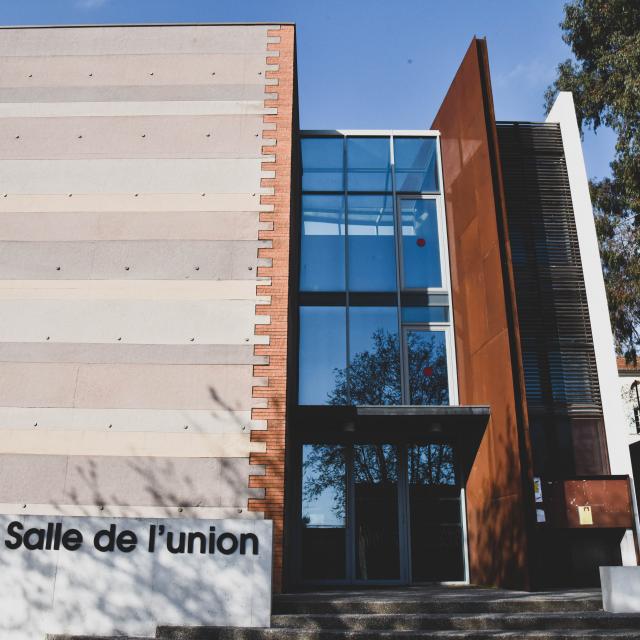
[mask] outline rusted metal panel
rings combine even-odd
[[[526,424],[526,408],[522,391],[523,380],[513,293],[513,286],[494,118],[485,42],[474,38],[431,127],[441,132],[443,172],[452,280],[452,300],[455,317],[457,361],[460,404],[490,404],[491,417],[467,483],[467,510],[471,582],[517,588],[529,588],[528,553],[528,532],[533,526],[534,509],[528,443],[522,431]]]
[[[543,482],[543,496],[547,527],[577,529],[619,528],[624,529],[633,528],[633,513],[629,479],[626,475],[594,479],[578,479],[549,481]],[[588,507],[587,516],[583,515],[581,524],[580,511],[582,507]],[[588,523],[589,518],[593,524]]]

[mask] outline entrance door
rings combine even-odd
[[[300,570],[302,583],[379,584],[465,580],[463,526],[460,484],[451,445],[439,443],[408,444],[404,443],[356,443],[302,445],[302,483],[300,553]]]

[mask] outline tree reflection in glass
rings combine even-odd
[[[332,405],[402,405],[400,362],[400,347],[397,333],[380,328],[375,330],[371,337],[371,348],[357,352],[351,356],[350,366],[346,368],[334,368],[335,381],[333,390],[329,392],[328,403]],[[408,368],[408,384],[411,405],[448,405],[449,397],[445,335],[443,331],[425,331],[416,330],[406,332]]]
[[[445,331],[412,330],[406,332],[408,368],[409,401],[411,405],[449,405],[449,398],[446,345]]]
[[[346,467],[344,447],[338,445],[320,444],[304,444],[303,449],[302,474],[302,535],[303,555],[302,570],[304,579],[339,579],[346,577],[346,532],[345,509],[346,487]]]

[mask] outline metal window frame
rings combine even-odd
[[[445,347],[447,362],[447,377],[449,396],[449,405],[458,405],[458,394],[456,374],[451,366],[454,338],[451,324],[447,322],[430,322],[428,323],[406,323],[402,325],[401,346],[403,357],[402,385],[403,401],[405,405],[411,405],[410,398],[408,360],[408,343],[406,335],[411,331],[442,331],[445,335]]]
[[[414,582],[412,572],[411,525],[411,510],[407,452],[410,446],[435,444],[427,440],[409,441],[398,440],[394,437],[376,444],[388,444],[395,447],[398,461],[398,476],[396,498],[398,533],[398,547],[399,577],[391,579],[369,579],[357,578],[357,547],[355,521],[354,447],[373,443],[358,438],[335,441],[325,441],[320,438],[303,439],[296,444],[297,449],[298,471],[301,477],[304,446],[315,444],[330,444],[343,448],[345,467],[344,482],[345,492],[345,512],[344,527],[345,545],[345,577],[329,579],[302,578],[302,557],[303,549],[300,539],[296,551],[296,560],[298,583],[305,588],[322,587],[339,587],[392,586],[434,584],[433,581],[421,582]],[[454,448],[454,466],[456,478],[456,486],[459,490],[461,544],[463,579],[435,583],[449,585],[469,585],[468,538],[466,512],[465,476]],[[297,521],[301,522],[302,510],[301,491],[297,501]]]

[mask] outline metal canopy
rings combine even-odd
[[[467,472],[470,470],[483,437],[491,414],[489,406],[478,405],[430,406],[401,405],[385,406],[296,406],[290,413],[293,436],[308,441],[329,442],[345,440],[379,442],[411,441],[450,442],[456,446],[457,454]]]

